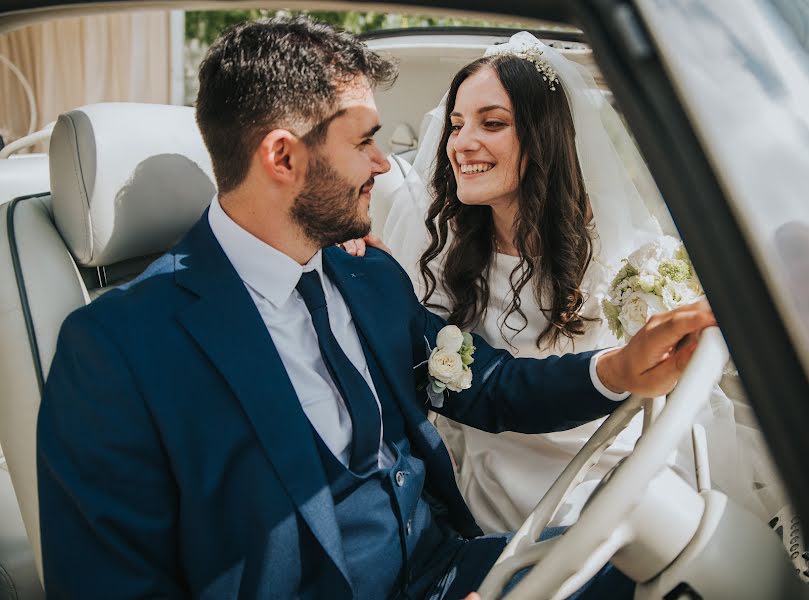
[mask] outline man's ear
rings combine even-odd
[[[284,129],[275,129],[268,133],[261,141],[258,149],[259,161],[267,176],[280,184],[293,184],[303,176],[306,162],[306,145],[290,132]]]

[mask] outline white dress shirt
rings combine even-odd
[[[349,412],[323,360],[310,314],[296,287],[302,273],[314,270],[320,275],[326,300],[331,330],[348,358],[367,382],[379,406],[378,397],[350,311],[340,293],[322,270],[322,252],[317,252],[307,264],[302,266],[291,258],[260,240],[236,224],[223,210],[217,199],[213,198],[208,217],[212,232],[243,282],[266,325],[306,416],[330,451],[345,465],[349,464],[352,440],[352,424]],[[380,468],[394,464],[393,454],[382,441],[382,429],[380,429]]]
[[[322,267],[322,252],[317,252],[307,264],[302,266],[291,258],[260,240],[236,224],[223,210],[215,197],[211,204],[208,217],[212,232],[249,292],[270,334],[306,416],[328,448],[345,466],[349,464],[352,439],[352,424],[348,410],[323,361],[311,317],[302,298],[295,288],[303,272],[314,270],[320,275],[326,300],[331,329],[346,355],[367,382],[381,411],[378,398],[351,314],[339,291],[325,274]],[[596,389],[609,399],[622,400],[630,394],[616,394],[607,389],[598,378],[595,367],[599,355],[594,355],[590,365],[590,375]],[[380,428],[380,467],[393,465],[394,455],[383,441]]]

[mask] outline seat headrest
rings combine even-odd
[[[216,192],[210,159],[194,119],[194,109],[189,107],[126,103],[102,103],[83,107],[61,115],[53,131],[49,153],[52,202],[55,223],[77,263],[89,267],[104,266],[166,250],[190,228],[209,204]]]

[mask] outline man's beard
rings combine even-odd
[[[301,228],[306,236],[321,247],[325,247],[345,241],[365,237],[370,231],[371,225],[369,216],[363,217],[358,210],[360,189],[353,186],[344,178],[337,173],[321,155],[313,154],[306,177],[304,188],[294,201],[290,211],[291,217]]]

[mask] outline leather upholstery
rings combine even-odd
[[[102,266],[164,250],[176,242],[205,209],[216,192],[209,158],[194,120],[194,110],[188,107],[117,103],[104,103],[73,110],[59,117],[51,138],[50,167],[55,222],[77,263],[83,266]]]
[[[48,157],[43,154],[28,154],[26,155],[16,155],[7,159],[0,160],[0,205],[10,201],[17,197],[37,193],[46,192],[50,189],[48,163]]]
[[[41,381],[47,376],[63,318],[91,300],[77,265],[102,266],[165,250],[196,221],[215,193],[208,156],[193,119],[193,108],[127,104],[101,104],[78,109],[60,117],[51,139],[50,172],[53,194],[0,205],[0,382],[0,439],[5,455],[13,486],[32,549],[28,551],[28,569],[34,571],[30,556],[32,551],[38,568],[41,563],[36,467],[35,440]],[[0,582],[6,572],[14,584],[22,585],[8,566],[25,560],[11,528],[15,511],[3,507],[2,517],[8,527],[0,530]],[[19,189],[28,194],[43,186],[32,170]],[[23,298],[27,301],[31,325],[28,329]],[[13,240],[9,236],[9,215],[13,212]]]

